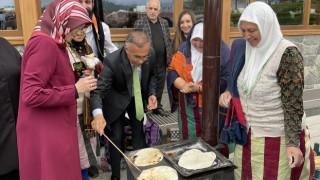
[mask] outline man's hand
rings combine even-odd
[[[287,147],[287,152],[286,150],[289,165],[291,168],[298,167],[302,165],[304,161],[303,155],[301,151],[298,147]]]
[[[148,110],[152,110],[157,108],[157,99],[155,95],[151,95],[150,97],[149,95],[148,102],[148,107],[147,105]]]
[[[99,115],[96,115],[91,123],[92,128],[97,132],[98,132],[100,136],[104,133],[104,129],[106,125],[106,122],[102,114],[97,114]]]

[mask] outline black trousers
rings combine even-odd
[[[125,118],[125,113],[127,112],[129,116],[130,120],[129,121],[132,131],[132,142],[133,150],[141,149],[146,147],[144,135],[143,130],[143,122],[142,120],[140,121],[136,119],[136,116],[134,99],[133,97],[129,105],[126,109],[126,110],[116,121],[111,124],[110,123],[111,131],[109,137],[117,146],[120,150],[124,142],[124,128],[126,119]],[[120,178],[120,163],[122,155],[121,154],[110,142],[109,151],[110,149],[110,156],[112,171],[112,175],[116,177]]]
[[[156,85],[157,85],[156,90],[157,104],[158,102],[157,108],[162,108],[162,106],[161,101],[164,88],[165,84],[166,74],[166,67],[164,66],[162,67],[156,67],[155,70],[156,75],[157,79],[157,81]]]

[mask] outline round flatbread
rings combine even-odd
[[[163,156],[159,149],[153,148],[145,148],[140,150],[135,154],[133,158],[134,158],[134,164],[137,166],[144,166],[153,165],[159,163],[163,158]]]
[[[191,149],[182,154],[179,160],[178,165],[186,169],[194,170],[206,168],[212,166],[216,158],[216,154],[213,152],[203,152],[198,149]]]
[[[142,171],[140,175],[137,179],[138,180],[178,180],[178,175],[176,170],[168,166],[159,166],[157,167],[156,167],[148,169]]]

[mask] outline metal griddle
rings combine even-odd
[[[201,139],[198,139],[194,141],[184,141],[173,144],[169,144],[165,145],[162,147],[160,149],[164,156],[180,174],[186,177],[196,174],[217,169],[233,166],[232,162],[228,159],[225,157],[214,148],[209,145]],[[215,153],[217,158],[211,166],[207,168],[194,170],[187,169],[183,168],[178,165],[179,160],[182,154],[191,149],[198,149],[202,151],[203,152],[209,152],[211,151]]]
[[[156,164],[147,166],[138,166],[142,171],[153,167],[162,166],[168,166],[173,168],[177,170],[178,174],[178,180],[192,180],[215,179],[220,179],[233,180],[234,178],[233,173],[234,167],[231,161],[226,158],[221,154],[214,148],[213,148],[202,140],[198,139],[196,140],[187,140],[156,146],[152,147],[155,148],[160,149],[160,150],[164,157],[163,160]],[[216,153],[217,159],[215,160],[216,164],[211,167],[203,169],[197,170],[188,170],[181,168],[178,164],[178,160],[182,153],[191,147],[196,147],[206,151],[212,151]],[[126,160],[128,166],[127,169],[127,180],[136,180],[140,173],[137,169]],[[125,153],[129,158],[133,158],[134,156],[139,150],[131,151]]]

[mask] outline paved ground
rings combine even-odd
[[[111,172],[104,172],[106,173],[101,173],[98,177],[94,178],[90,178],[90,180],[110,180],[111,176]],[[121,170],[121,180],[127,180],[126,170]]]

